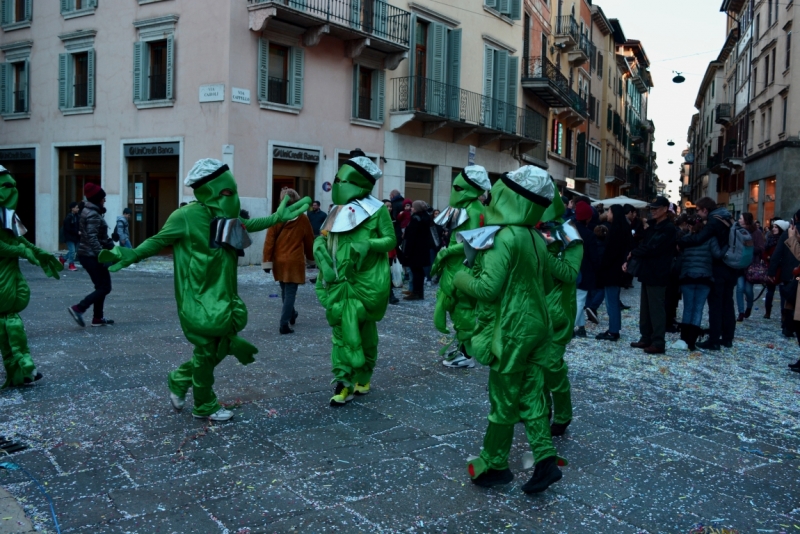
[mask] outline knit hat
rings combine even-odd
[[[774,224],[782,229],[782,231],[788,231],[790,225],[789,221],[781,220],[779,220],[774,222]]]
[[[592,220],[593,214],[592,209],[590,205],[584,201],[581,201],[576,204],[575,210],[576,220],[580,222],[584,222]]]
[[[369,158],[363,155],[359,155],[350,159],[345,163],[355,169],[373,185],[381,178],[383,173],[377,165]],[[358,148],[357,150],[350,153],[354,154],[358,153],[363,154]]]
[[[84,187],[84,195],[88,201],[95,205],[99,205],[102,200],[106,197],[106,192],[98,185],[94,183],[87,182]]]

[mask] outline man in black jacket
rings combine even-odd
[[[696,347],[707,350],[720,350],[720,345],[730,348],[735,334],[736,320],[733,296],[740,272],[726,265],[723,258],[713,259],[712,266],[713,284],[708,298],[709,312],[709,338],[705,342],[697,343]],[[679,241],[679,246],[683,248],[698,246],[713,238],[717,239],[720,249],[724,249],[728,246],[730,229],[734,222],[730,213],[724,208],[718,208],[716,202],[708,197],[702,197],[696,204],[698,216],[706,221],[705,227],[698,233],[685,236]]]
[[[668,218],[669,202],[665,197],[659,195],[649,207],[651,218],[648,222],[648,228],[644,233],[642,241],[630,254],[629,261],[624,267],[626,271],[631,258],[640,262],[636,274],[641,284],[640,317],[640,340],[630,344],[635,348],[642,348],[647,354],[660,354],[665,352],[666,309],[665,304],[665,295],[674,256],[677,236],[677,229]]]
[[[576,204],[575,209],[576,226],[583,242],[584,252],[581,264],[579,281],[576,292],[577,310],[575,325],[574,336],[581,337],[586,337],[585,323],[586,317],[584,310],[589,293],[596,289],[596,273],[600,267],[601,257],[596,236],[589,226],[594,212],[589,204],[583,200]]]
[[[396,220],[397,216],[404,211],[404,198],[402,194],[397,190],[392,190],[390,194],[390,199],[392,206],[392,221]]]
[[[796,296],[785,294],[792,277],[792,271],[800,265],[800,260],[796,259],[786,245],[786,241],[788,237],[789,233],[785,230],[780,236],[774,251],[769,261],[768,276],[771,281],[778,285],[782,301],[788,297],[790,301],[794,300]],[[781,305],[781,326],[783,335],[787,337],[793,337],[793,316],[791,310],[784,310]],[[800,210],[798,210],[792,218],[792,222],[796,225],[800,224]]]

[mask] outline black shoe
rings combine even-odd
[[[616,334],[607,331],[605,332],[597,335],[595,339],[600,340],[605,340],[617,342],[620,338],[620,334],[616,333]]]
[[[638,348],[643,349],[648,347],[652,344],[649,342],[644,342],[640,340],[640,341],[635,342],[631,342],[630,345],[633,348]]]
[[[719,344],[710,342],[710,340],[702,342],[696,343],[696,348],[704,350],[717,351],[721,350]]]
[[[722,341],[721,344],[722,347],[729,348],[733,348],[733,343],[732,341],[728,342]]]
[[[793,370],[800,369],[800,358],[796,363],[792,364],[789,364],[788,367]]]
[[[43,376],[40,372],[36,372],[36,374],[32,377],[26,377],[22,380],[24,380],[24,384],[30,384],[40,380],[44,377]]]
[[[565,433],[567,428],[571,422],[571,420],[564,424],[558,423],[553,422],[550,426],[551,436],[563,436]]]
[[[514,476],[510,469],[498,470],[490,469],[470,481],[474,484],[483,487],[490,487],[507,484],[513,481]]]
[[[790,329],[783,328],[782,331],[782,335],[785,337],[789,338],[793,338],[794,336],[794,332]]]
[[[800,373],[800,368],[793,368],[790,370],[798,373]]]
[[[287,325],[281,325],[279,331],[280,334],[293,334],[294,330]]]
[[[619,304],[620,309],[622,310],[626,310],[631,309],[631,306],[626,305],[620,301]]]
[[[675,323],[671,323],[666,327],[665,331],[668,333],[679,333],[680,329],[679,325]]]
[[[563,475],[561,471],[558,467],[556,457],[549,457],[537,463],[533,474],[530,480],[522,486],[522,491],[526,493],[540,493],[544,491],[551,485],[561,479]]]
[[[297,319],[299,315],[298,312],[294,311],[291,318],[289,322],[290,325],[295,325]]]
[[[417,294],[412,293],[403,297],[403,300],[409,301],[424,300],[424,296]]]
[[[591,322],[595,324],[599,324],[599,320],[598,319],[596,310],[587,307],[585,310],[587,317],[587,319]]]
[[[587,333],[586,332],[585,327],[579,327],[573,331],[573,337],[583,337],[583,338],[587,337]]]

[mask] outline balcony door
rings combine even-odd
[[[414,86],[414,109],[418,111],[425,111],[425,106],[426,81],[427,73],[427,64],[428,60],[427,55],[428,24],[417,20],[415,30],[414,69],[412,73]]]

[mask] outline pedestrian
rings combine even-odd
[[[682,322],[680,326],[681,339],[686,343],[689,350],[695,350],[697,340],[702,332],[702,323],[703,311],[709,294],[713,285],[713,263],[715,259],[720,259],[723,253],[716,239],[708,239],[699,246],[684,248],[680,254],[679,265],[679,277],[680,289],[683,299],[683,311]],[[690,225],[689,235],[700,233],[704,226],[703,219],[697,218],[690,221],[687,216],[686,224]]]
[[[709,309],[709,336],[707,340],[697,343],[697,347],[706,350],[720,350],[721,345],[728,348],[732,347],[736,324],[736,319],[733,296],[738,276],[738,272],[729,266],[721,259],[714,259],[712,267],[713,283],[708,299]],[[730,231],[734,221],[727,209],[718,207],[715,201],[709,197],[703,197],[696,202],[696,214],[705,221],[705,225],[700,232],[681,238],[678,245],[683,248],[699,246],[709,239],[716,239],[721,250],[728,246]]]
[[[400,243],[400,234],[399,225],[392,214],[393,210],[393,203],[388,199],[384,199],[383,202],[391,217],[397,243]],[[390,273],[394,264],[399,262],[397,251],[397,247],[393,247],[388,253],[388,257],[390,268]],[[398,304],[399,300],[394,293],[394,284],[391,276],[390,275],[389,288],[389,304],[394,305]]]
[[[608,329],[595,337],[599,340],[618,341],[620,337],[621,325],[620,292],[622,287],[626,282],[626,273],[621,269],[631,250],[632,236],[630,230],[630,225],[625,216],[623,206],[613,204],[608,212],[608,220],[610,225],[598,273],[598,286],[604,288],[606,307],[609,318]]]
[[[114,244],[108,233],[108,226],[104,218],[106,197],[105,191],[98,185],[88,181],[84,188],[85,203],[80,215],[79,225],[80,229],[80,242],[78,250],[78,258],[83,268],[87,271],[94,286],[94,291],[87,295],[81,302],[68,308],[70,314],[79,326],[86,327],[83,315],[89,308],[93,306],[93,318],[90,326],[99,327],[114,325],[114,321],[104,316],[104,305],[106,297],[113,290],[108,267],[97,259],[101,251],[114,249]]]
[[[800,210],[798,210],[793,217],[785,231],[779,236],[775,251],[770,259],[768,274],[771,282],[776,284],[780,293],[782,303],[781,310],[781,326],[782,334],[786,337],[793,337],[793,329],[792,314],[786,310],[786,305],[794,299],[791,289],[793,278],[792,271],[800,265],[800,261],[791,254],[786,243],[789,236],[788,229],[800,222]],[[779,225],[783,221],[778,221]]]
[[[298,315],[295,306],[297,287],[306,283],[306,261],[313,261],[313,249],[314,235],[312,225],[307,214],[303,214],[292,220],[276,224],[268,230],[263,249],[262,267],[268,274],[271,270],[275,281],[279,282],[281,290],[282,308],[279,324],[279,334],[293,334],[294,332],[290,325],[295,325]],[[287,206],[291,206],[300,201],[300,195],[293,189],[286,188],[280,192],[280,201],[289,196]]]
[[[116,234],[116,241],[118,241],[121,246],[131,249],[133,248],[130,240],[129,221],[133,211],[127,207],[123,209],[123,214],[117,217],[114,233]]]
[[[794,299],[787,299],[787,306],[792,313],[791,317],[793,326],[793,330],[800,345],[800,286],[798,286],[798,280],[800,280],[800,267],[796,267],[792,273],[793,281],[790,285],[790,289],[795,292]],[[786,246],[797,261],[800,262],[800,239],[798,236],[797,223],[798,215],[796,214],[787,232]],[[789,365],[789,368],[793,371],[800,373],[800,358],[796,363]],[[787,297],[789,296],[787,291]]]
[[[666,329],[667,333],[679,333],[679,324],[677,320],[678,312],[678,308],[681,297],[679,278],[679,266],[677,265],[676,254],[673,258],[666,290],[665,295]],[[676,211],[676,205],[671,202],[667,215],[668,219],[676,228],[676,240],[680,232],[678,218]]]
[[[73,201],[69,205],[67,214],[62,224],[63,233],[68,252],[64,263],[67,265],[70,271],[77,271],[75,264],[75,260],[80,241],[80,211],[78,202]]]
[[[406,265],[411,271],[411,281],[410,294],[405,296],[403,300],[424,300],[424,285],[425,279],[424,268],[430,265],[430,251],[433,246],[433,241],[431,233],[431,218],[427,211],[428,205],[423,201],[417,200],[412,203],[412,214],[405,230],[403,251]]]
[[[739,313],[737,318],[737,322],[742,322],[751,315],[754,302],[754,292],[753,283],[747,280],[746,271],[741,272],[737,280],[737,286],[736,295]],[[737,223],[740,227],[744,228],[750,233],[753,243],[753,257],[752,264],[755,265],[759,264],[765,248],[765,239],[760,229],[755,226],[753,214],[746,212],[742,212]]]
[[[769,230],[766,236],[765,249],[762,257],[769,270],[770,260],[775,251],[777,245],[781,234],[789,229],[789,222],[777,218],[771,221]],[[764,319],[770,319],[776,287],[776,285],[768,276],[765,284],[766,290],[764,301],[765,303],[765,312]],[[781,302],[781,311],[783,308],[783,301],[779,294]]]
[[[666,311],[665,304],[665,295],[674,258],[677,233],[676,227],[668,217],[669,202],[664,196],[658,196],[649,207],[651,217],[641,243],[630,253],[627,261],[623,268],[637,276],[641,285],[640,308],[640,339],[631,343],[631,347],[644,349],[647,354],[660,354],[665,352]],[[637,262],[639,267],[632,268]]]
[[[321,227],[327,216],[327,213],[321,210],[321,204],[319,200],[314,200],[309,211],[306,215],[309,220],[315,237],[319,236]]]
[[[413,213],[412,209],[413,201],[409,199],[404,199],[402,203],[401,211],[396,215],[396,219],[399,223],[402,232],[404,233],[406,229],[410,223]],[[395,205],[393,202],[393,207]]]
[[[593,216],[593,211],[590,205],[584,201],[580,201],[575,206],[575,212],[576,226],[584,245],[584,249],[576,293],[576,315],[574,335],[578,337],[586,337],[585,325],[586,321],[586,304],[588,295],[596,286],[596,273],[600,266],[600,257],[597,239],[593,231],[588,226]]]
[[[404,211],[404,202],[405,200],[403,196],[397,189],[391,191],[389,200],[391,201],[392,205],[392,209],[393,221]]]

